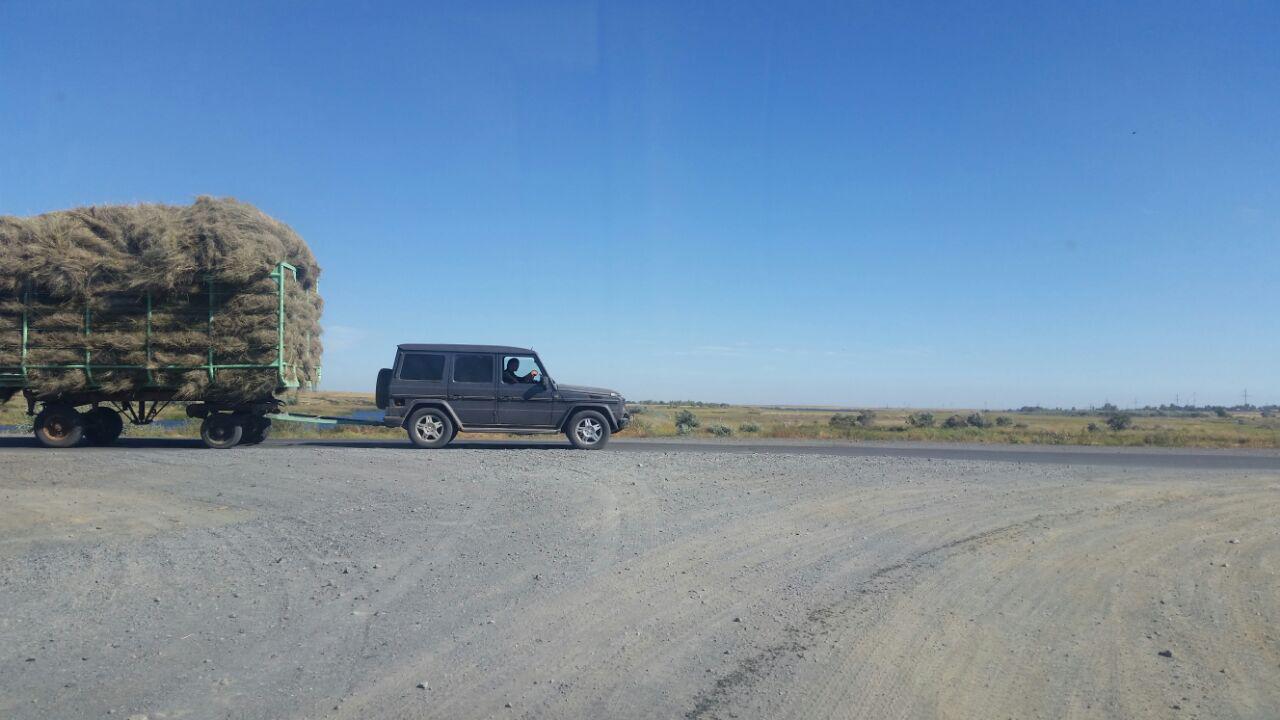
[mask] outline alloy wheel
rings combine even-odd
[[[603,434],[603,427],[595,418],[588,417],[580,420],[575,427],[575,433],[580,441],[589,445],[599,442]]]
[[[433,442],[437,440],[442,436],[444,427],[442,421],[437,416],[427,414],[418,419],[415,425],[415,432],[420,439],[427,442]]]

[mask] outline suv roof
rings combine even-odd
[[[401,351],[454,352],[494,353],[511,354],[534,354],[534,350],[518,347],[494,345],[444,344],[401,344],[397,347]]]

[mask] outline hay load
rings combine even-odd
[[[149,389],[173,390],[176,399],[247,399],[265,397],[285,386],[318,382],[322,302],[317,290],[320,269],[305,242],[290,228],[252,206],[235,200],[200,197],[190,207],[153,204],[86,207],[29,217],[0,216],[0,379],[11,388],[21,386],[44,398],[86,391],[126,393]]]

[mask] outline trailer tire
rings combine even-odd
[[[231,449],[241,442],[244,434],[244,428],[241,423],[243,418],[227,413],[210,413],[201,424],[201,438],[206,447],[213,449]]]
[[[84,434],[86,439],[91,445],[104,446],[112,444],[119,438],[123,431],[123,421],[119,412],[106,407],[99,406],[91,409],[83,414]]]
[[[37,415],[33,423],[35,436],[44,447],[57,448],[67,448],[78,444],[84,436],[84,418],[75,408],[68,405],[55,404],[46,406]]]
[[[248,445],[254,445],[262,443],[267,439],[271,425],[271,420],[265,417],[259,416],[252,416],[245,419],[243,424],[244,430],[241,444]]]

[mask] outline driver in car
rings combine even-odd
[[[516,375],[519,365],[519,359],[515,358],[509,358],[506,362],[503,374],[503,379],[504,383],[511,384],[524,383],[528,384],[538,382],[538,369],[533,369],[527,374],[523,376]]]

